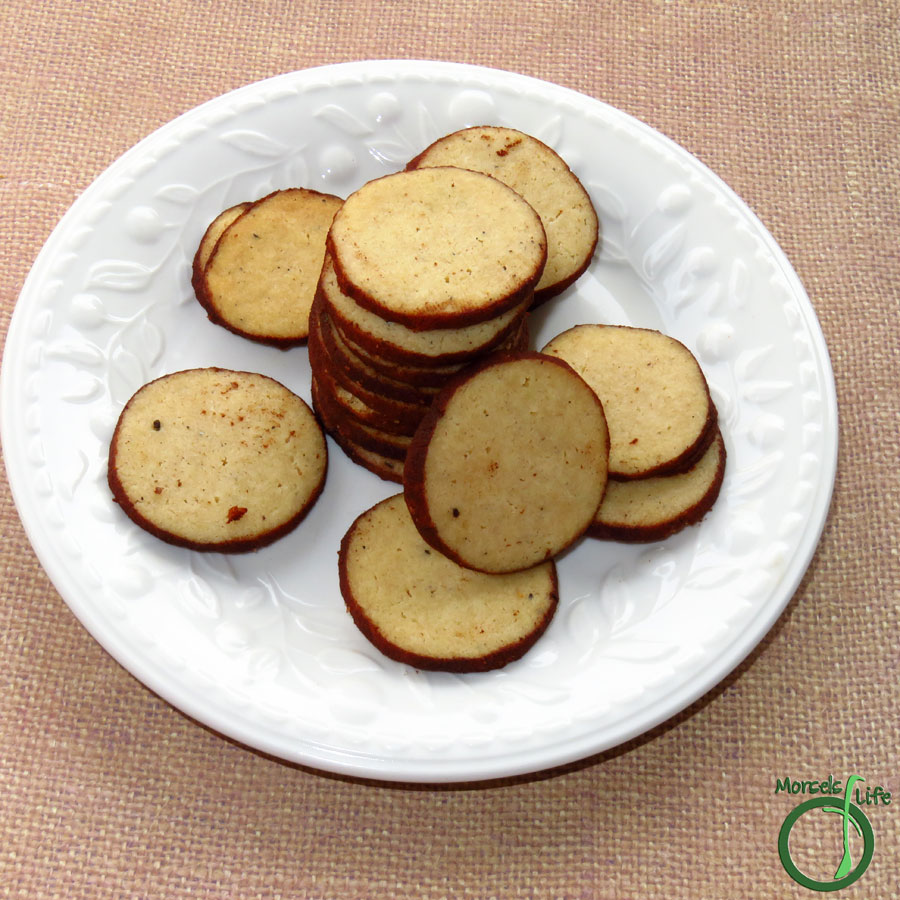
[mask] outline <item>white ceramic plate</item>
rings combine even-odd
[[[74,614],[122,665],[175,706],[223,734],[282,758],[327,770],[380,779],[435,782],[483,779],[531,772],[585,757],[644,732],[702,695],[744,658],[771,626],[794,592],[815,550],[829,505],[836,463],[837,425],[833,378],[821,330],[800,282],[772,238],[745,205],[702,164],[660,134],[607,105],[560,87],[500,71],[444,63],[381,61],[331,66],[280,76],[222,96],[174,120],[122,156],[73,204],[38,257],[13,314],[2,370],[2,435],[9,478],[23,522],[42,564]],[[559,560],[561,604],[549,631],[523,660],[493,673],[467,676],[421,672],[386,660],[356,632],[339,594],[336,559],[339,540],[356,515],[398,488],[351,464],[332,443],[327,488],[310,516],[291,535],[255,555],[204,555],[168,546],[138,530],[112,503],[105,479],[108,442],[121,406],[140,385],[162,373],[203,364],[251,369],[276,377],[309,401],[310,377],[305,348],[284,352],[248,343],[208,322],[189,288],[189,263],[207,223],[223,208],[286,186],[305,185],[344,196],[373,177],[395,171],[433,139],[468,124],[500,123],[528,131],[553,146],[582,178],[601,216],[602,247],[589,271],[569,291],[546,306],[536,322],[535,346],[572,324],[597,321],[656,327],[680,339],[695,351],[711,383],[730,459],[720,500],[702,524],[661,543],[636,547],[586,540]]]

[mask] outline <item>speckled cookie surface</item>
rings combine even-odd
[[[547,246],[543,225],[534,209],[509,187],[484,174],[447,166],[395,173],[369,182],[349,196],[335,217],[327,240],[341,289],[364,307],[385,319],[417,330],[468,325],[490,319],[530,298],[546,264]]]
[[[119,418],[109,449],[108,481],[114,497],[125,513],[144,529],[169,543],[201,550],[238,551],[254,549],[280,537],[300,522],[320,494],[327,472],[327,452],[323,432],[306,402],[267,376],[210,367],[171,373],[145,385],[128,401]]]
[[[718,432],[706,452],[692,468],[683,473],[623,481],[610,481],[594,522],[589,529],[589,534],[595,537],[630,542],[644,542],[660,540],[700,521],[713,505],[718,496],[724,475],[726,457],[725,444]]]
[[[248,338],[286,348],[301,343],[307,338],[309,314],[324,256],[327,231],[343,200],[335,196],[301,188],[293,188],[274,192],[256,201],[224,229],[207,261],[202,276],[194,283],[197,296],[212,321]]]
[[[717,425],[717,416],[704,374],[692,353],[676,339],[653,330],[623,326],[585,324],[573,327],[552,339],[541,351],[567,361],[595,391],[602,402],[607,418],[610,436],[610,477],[614,479],[638,478],[674,473],[691,467],[712,441]]]
[[[528,353],[495,353],[450,383],[440,394],[417,431],[407,455],[404,477],[405,494],[414,522],[427,542],[463,565],[487,572],[508,572],[526,568],[553,556],[572,544],[594,519],[606,485],[609,442],[603,409],[594,392],[568,365],[553,357]]]
[[[538,139],[513,129],[499,126],[475,126],[450,134],[436,141],[410,162],[407,168],[412,169],[434,166],[456,166],[481,172],[497,178],[521,195],[539,214],[547,235],[548,251],[546,266],[535,290],[535,302],[539,303],[559,293],[574,282],[588,266],[598,243],[599,222],[590,197],[577,177],[557,153]]]
[[[362,633],[389,658],[424,669],[464,672],[498,668],[518,658],[531,648],[547,627],[557,606],[558,593],[555,566],[552,560],[525,571],[504,575],[488,575],[459,566],[423,541],[411,519],[401,494],[384,500],[358,517],[342,540],[339,557],[340,584],[347,608]]]

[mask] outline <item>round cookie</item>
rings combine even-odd
[[[122,410],[109,449],[108,482],[116,502],[135,523],[166,542],[193,549],[232,552],[252,550],[270,543],[288,532],[301,521],[320,494],[327,472],[327,450],[322,430],[306,403],[278,382],[264,375],[214,368],[184,370],[160,377],[137,391]]]
[[[538,214],[515,191],[490,176],[459,168],[439,167],[395,173],[370,181],[349,196],[336,215],[328,236],[328,247],[341,290],[366,309],[384,319],[417,330],[460,327],[489,320],[530,299],[544,269],[547,253],[546,235]]]
[[[246,338],[284,348],[302,344],[307,339],[309,313],[323,261],[327,231],[343,200],[335,196],[301,188],[292,188],[273,192],[252,204],[226,228],[217,241],[195,286],[196,295],[212,321]]]
[[[340,586],[348,611],[364,636],[388,657],[421,669],[461,672],[483,671],[498,668],[524,655],[547,629],[559,601],[555,566],[552,560],[528,570],[506,575],[487,575],[458,565],[424,543],[411,520],[401,494],[382,501],[358,517],[343,538],[339,553]]]
[[[701,520],[713,505],[718,497],[724,475],[726,453],[722,434],[718,434],[699,461],[688,471],[671,475],[624,481],[610,481],[594,522],[587,531],[593,537],[629,542],[647,542],[661,540]]]
[[[332,322],[332,327],[323,331],[323,336],[328,343],[334,338],[334,357],[342,360],[347,370],[360,379],[373,381],[385,394],[407,399],[411,396],[424,397],[430,403],[438,389],[463,368],[471,363],[473,359],[446,366],[419,366],[386,360],[366,351],[341,334]],[[530,344],[529,320],[526,314],[520,319],[517,327],[494,349],[501,350],[527,350]],[[474,353],[471,357],[476,358],[485,353]]]
[[[612,479],[630,479],[675,473],[690,468],[705,451],[716,433],[717,415],[704,374],[691,352],[678,340],[654,330],[624,326],[586,324],[576,326],[556,336],[541,351],[568,362],[595,391],[603,404],[609,426],[610,442],[609,474]]]
[[[496,126],[475,126],[455,132],[437,140],[409,163],[407,170],[435,166],[456,166],[481,172],[497,178],[521,195],[539,214],[546,232],[548,248],[546,267],[535,289],[534,304],[539,304],[560,293],[577,279],[589,265],[598,243],[599,221],[589,196],[577,177],[557,153],[538,139],[511,128]]]
[[[408,402],[429,404],[440,388],[450,377],[458,372],[466,363],[460,363],[447,367],[412,367],[380,360],[356,346],[339,332],[327,315],[323,313],[321,335],[333,360],[362,387],[379,392],[383,396]]]
[[[404,475],[405,497],[415,524],[428,543],[462,565],[486,572],[509,572],[528,568],[561,552],[583,534],[594,518],[606,486],[609,443],[603,408],[593,391],[567,364],[556,358],[532,352],[494,354],[451,381],[438,397],[413,438],[407,454]]]
[[[346,414],[381,431],[391,434],[411,438],[427,409],[423,407],[419,409],[414,417],[406,410],[397,410],[391,412],[384,408],[371,405],[357,393],[349,389],[328,371],[316,372],[315,379],[320,389],[326,391]]]

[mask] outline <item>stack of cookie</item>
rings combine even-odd
[[[403,466],[412,437],[441,387],[460,370],[493,350],[523,348],[528,340],[526,317],[547,260],[547,239],[539,214],[517,193],[495,178],[475,171],[443,166],[396,173],[367,183],[348,198],[335,217],[328,235],[326,254],[310,318],[309,354],[313,377],[312,400],[326,428],[350,457],[386,479],[401,482]]]

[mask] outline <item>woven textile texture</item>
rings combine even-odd
[[[856,772],[898,797],[896,804],[865,807],[877,841],[870,869],[840,897],[893,898],[900,880],[900,611],[898,428],[900,352],[900,206],[900,6],[895,2],[601,2],[586,0],[232,2],[204,0],[6,0],[0,7],[0,336],[4,339],[19,291],[40,248],[73,201],[118,156],[154,129],[211,97],[272,75],[327,63],[380,58],[440,59],[508,69],[564,85],[631,113],[695,154],[744,199],[782,246],[811,297],[831,354],[840,411],[840,452],[833,503],[818,552],[784,615],[748,659],[724,682],[674,719],[621,747],[555,771],[490,783],[447,787],[366,783],[284,764],[210,732],[157,697],[108,656],[72,615],[36,561],[4,480],[0,494],[0,898],[112,898],[479,898],[779,898],[811,895],[787,876],[776,851],[779,828],[796,800],[774,790],[776,778],[844,778]],[[830,830],[806,835],[810,855],[834,851]]]

